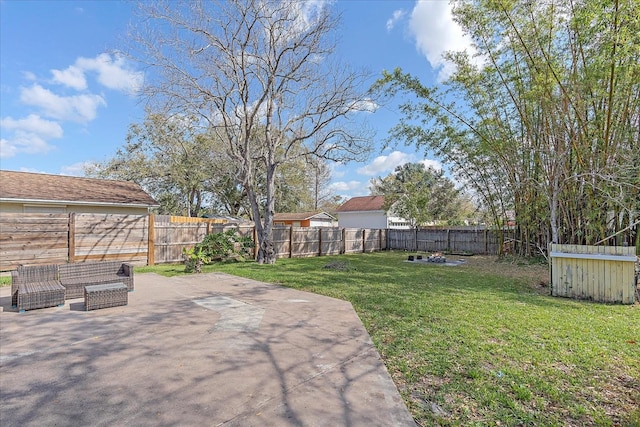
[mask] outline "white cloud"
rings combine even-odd
[[[77,90],[83,90],[87,88],[87,82],[84,74],[84,70],[74,65],[67,67],[67,69],[62,71],[53,69],[51,72],[53,75],[53,82],[56,83],[62,84]]]
[[[12,142],[1,137],[0,142],[0,158],[9,158],[15,156],[19,150],[19,146]]]
[[[413,156],[399,151],[395,151],[387,156],[378,156],[369,164],[357,169],[358,174],[369,176],[374,176],[386,172],[394,171],[395,167],[412,161]]]
[[[330,184],[329,186],[333,191],[340,192],[352,191],[352,190],[360,188],[363,184],[359,181],[351,180],[353,181],[338,181]]]
[[[30,86],[20,88],[20,102],[36,109],[39,114],[32,114],[19,120],[9,117],[2,118],[0,122],[3,132],[0,142],[0,157],[7,158],[22,153],[45,153],[53,148],[47,141],[63,137],[63,130],[60,122],[69,121],[84,124],[96,119],[98,108],[107,106],[105,98],[95,93],[85,92],[71,96],[59,94],[42,85],[44,80],[39,80],[35,74],[27,71],[23,73],[24,79],[30,82]],[[99,84],[108,88],[129,94],[132,94],[139,90],[143,82],[143,73],[133,70],[122,55],[104,53],[92,58],[78,57],[74,64],[62,70],[51,69],[52,79],[45,81],[49,84],[59,84],[78,91],[86,91],[89,85],[87,79],[89,73],[94,73]]]
[[[0,120],[0,127],[12,131],[23,131],[38,134],[48,138],[61,138],[63,135],[62,127],[56,122],[43,119],[37,115],[32,114],[27,117],[22,119],[14,119],[11,117],[7,117]]]
[[[436,160],[432,159],[425,159],[419,162],[420,163],[424,164],[427,169],[430,168],[435,169],[433,170],[439,171],[443,169],[443,167],[442,163]]]
[[[22,88],[20,99],[24,104],[39,107],[44,115],[55,119],[72,121],[82,123],[86,123],[96,118],[98,106],[106,106],[106,101],[101,96],[93,94],[84,94],[72,96],[59,96],[37,84],[27,88]]]
[[[417,48],[427,59],[433,68],[439,70],[438,79],[442,81],[449,77],[455,70],[455,66],[445,60],[442,56],[446,51],[467,51],[471,56],[474,52],[470,38],[464,34],[460,26],[453,21],[451,3],[444,1],[417,1],[409,19],[409,31],[415,39]]]
[[[51,150],[53,148],[42,137],[36,134],[20,131],[16,131],[10,140],[2,138],[0,141],[0,158],[10,158],[21,152],[31,154],[45,153]]]
[[[117,54],[112,55],[107,53],[97,55],[95,58],[78,57],[75,62],[64,70],[51,70],[53,77],[52,81],[77,90],[83,90],[87,89],[86,73],[93,72],[97,74],[97,81],[102,85],[108,88],[129,94],[134,94],[141,88],[143,81],[143,73],[133,70],[125,58]]]
[[[391,31],[395,26],[399,20],[400,20],[406,15],[406,11],[401,9],[397,10],[395,10],[392,15],[392,17],[387,20],[386,27],[387,31]]]
[[[92,58],[85,58],[81,57],[76,60],[76,66],[83,70],[97,72],[98,76],[98,82],[110,89],[117,90],[129,94],[134,94],[141,88],[143,81],[143,73],[135,70],[131,69],[125,58],[117,54],[113,55],[104,53]]]
[[[43,119],[36,115],[31,115],[22,119],[14,119],[11,117],[7,117],[0,120],[0,127],[10,133],[9,137],[0,139],[0,157],[5,158],[12,157],[21,152],[30,154],[45,153],[51,150],[53,147],[46,142],[50,139],[61,138],[63,135],[62,127],[56,122]]]
[[[331,183],[329,187],[333,193],[340,195],[342,197],[346,197],[348,198],[358,196],[362,196],[370,194],[370,191],[368,187],[368,182],[363,182],[355,180],[349,181],[339,181]]]
[[[430,159],[417,160],[415,155],[398,151],[394,151],[387,156],[378,156],[369,164],[357,169],[357,173],[366,176],[372,176],[386,174],[393,172],[396,167],[408,163],[422,163],[427,167],[431,167],[437,170],[442,170],[442,165],[439,161]]]
[[[351,105],[350,109],[351,111],[368,112],[372,113],[377,110],[379,106],[376,102],[369,98],[367,98],[362,100],[356,101]]]

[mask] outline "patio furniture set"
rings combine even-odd
[[[12,272],[12,285],[11,290],[12,306],[22,312],[29,310],[64,305],[65,300],[84,297],[85,309],[90,310],[124,305],[128,304],[128,293],[134,290],[133,265],[119,261],[106,261],[104,262],[94,262],[74,263],[58,265],[20,266]]]

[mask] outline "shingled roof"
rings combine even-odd
[[[33,173],[9,171],[0,170],[0,201],[36,203],[41,202],[55,202],[75,204],[80,203],[154,207],[159,204],[137,184],[133,182],[79,177]]]
[[[383,210],[384,200],[385,200],[384,196],[363,196],[361,197],[354,197],[350,199],[335,210],[338,212],[363,211],[376,211]]]
[[[313,219],[334,219],[331,215],[325,212],[303,212],[301,213],[275,213],[274,220],[279,221],[301,221]]]

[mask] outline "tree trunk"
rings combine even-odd
[[[267,177],[266,182],[267,186],[266,193],[266,198],[263,215],[261,217],[255,193],[251,192],[253,197],[251,197],[252,207],[254,211],[254,218],[257,218],[256,225],[256,229],[258,240],[258,252],[256,260],[259,264],[275,264],[276,260],[276,253],[273,240],[273,224],[275,201],[275,175],[277,167],[274,163],[267,165]]]

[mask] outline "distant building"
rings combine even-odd
[[[406,219],[388,214],[383,208],[385,199],[384,196],[365,196],[361,197],[353,197],[339,207],[336,211],[338,218],[338,226],[342,228],[366,228],[379,229],[396,228],[394,229],[410,228],[410,222]]]
[[[302,213],[276,213],[274,216],[274,225],[281,225],[299,227],[331,227],[336,225],[336,218],[325,212],[306,212]]]
[[[0,213],[72,213],[131,214],[147,214],[151,208],[158,207],[158,203],[137,184],[132,182],[68,176],[21,172],[0,170]]]

